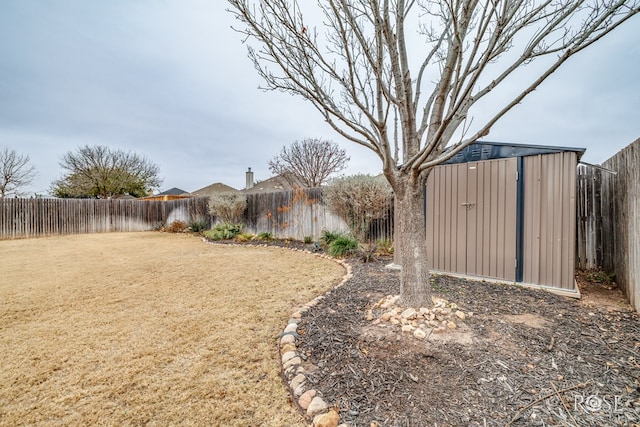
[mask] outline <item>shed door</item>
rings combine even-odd
[[[426,195],[426,229],[428,262],[431,269],[478,276],[497,278],[512,281],[516,281],[516,224],[517,202],[517,158],[495,160],[438,166],[432,172],[427,182]]]

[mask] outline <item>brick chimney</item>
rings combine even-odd
[[[253,172],[252,172],[250,167],[249,167],[247,172],[246,173],[246,184],[245,189],[251,189],[254,185],[254,181]]]

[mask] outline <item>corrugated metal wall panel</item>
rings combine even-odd
[[[576,171],[577,158],[575,152],[565,152],[561,153],[526,157],[524,164],[525,181],[524,234],[524,282],[570,290],[575,289],[574,271],[575,267],[575,233],[576,215],[575,211]]]
[[[431,269],[510,280],[515,280],[516,224],[516,182],[517,162],[516,158],[438,166],[432,172],[427,183],[426,199],[427,209],[427,246],[429,265]]]

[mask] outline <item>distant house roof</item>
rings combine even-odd
[[[252,187],[248,189],[241,190],[242,192],[250,194],[258,193],[263,192],[272,192],[279,191],[292,190],[294,186],[282,175],[278,175],[257,183]],[[303,185],[301,184],[297,186],[303,187]]]
[[[239,191],[232,187],[222,183],[218,182],[207,186],[197,190],[191,192],[192,196],[205,197],[210,197],[215,194],[223,193],[228,192],[234,192]]]
[[[535,155],[559,153],[564,152],[577,152],[578,161],[585,152],[586,148],[567,147],[521,144],[482,141],[478,141],[469,145],[443,164],[451,164],[471,162],[483,160],[489,160],[516,157],[523,157]]]
[[[167,195],[168,196],[179,195],[183,195],[187,194],[187,192],[181,189],[174,187],[170,189],[165,191],[158,194],[156,195],[159,196],[163,196]]]

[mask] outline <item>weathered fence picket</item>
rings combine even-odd
[[[108,200],[86,199],[28,199],[6,198],[0,200],[0,239],[28,238],[52,235],[73,234],[120,231],[141,231],[154,229],[176,219],[187,222],[195,220],[209,221],[208,198],[194,198],[166,201],[127,200],[115,199]]]
[[[267,232],[278,238],[290,238],[298,240],[303,240],[308,237],[318,239],[324,231],[337,232],[348,232],[348,227],[344,220],[332,213],[323,202],[322,188],[308,188],[274,192],[247,194],[247,209],[241,222],[245,225],[245,231],[258,234],[263,232]],[[370,226],[369,237],[372,241],[383,240],[393,240],[393,214],[391,210],[383,219],[374,220]]]

